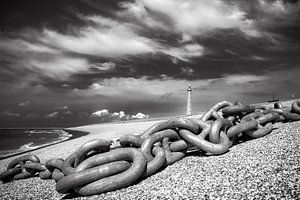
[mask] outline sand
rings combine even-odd
[[[37,177],[23,180],[19,180],[0,185],[0,199],[60,199],[64,198],[85,199],[248,199],[274,199],[278,198],[287,199],[297,199],[300,195],[300,122],[291,122],[293,123],[276,124],[277,129],[273,130],[268,136],[254,140],[250,140],[234,146],[225,154],[217,156],[206,156],[198,152],[191,153],[178,162],[145,179],[140,181],[134,185],[123,189],[89,197],[80,197],[76,195],[64,195],[56,192],[54,180],[42,180]],[[43,163],[49,159],[58,157],[65,158],[81,145],[89,140],[97,138],[108,139],[115,139],[126,133],[138,134],[157,122],[162,120],[157,121],[135,122],[128,123],[100,124],[71,128],[74,130],[81,130],[91,132],[88,135],[31,152],[39,157]],[[10,160],[14,159],[14,157],[0,161],[0,172],[4,170]]]

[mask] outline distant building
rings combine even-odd
[[[191,101],[191,97],[192,89],[191,85],[189,85],[187,91],[187,106],[186,115],[192,115]]]

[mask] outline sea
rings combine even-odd
[[[73,131],[69,131],[59,128],[10,128],[8,129],[0,129],[0,159],[27,152],[44,147],[58,143],[84,135],[88,134],[84,132]]]

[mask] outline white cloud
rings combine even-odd
[[[173,57],[183,61],[189,62],[190,58],[198,57],[202,56],[204,52],[204,48],[198,44],[187,44],[177,48],[167,48],[162,50],[162,52]]]
[[[30,101],[24,101],[26,102],[22,102],[18,104],[20,107],[29,106],[30,105]]]
[[[96,111],[91,114],[94,116],[98,116],[99,117],[106,116],[110,115],[110,112],[106,109],[101,109],[103,110]]]
[[[39,114],[37,113],[28,113],[25,117],[25,118],[29,118],[33,119],[34,118],[38,118],[39,116]]]
[[[192,41],[192,36],[188,35],[190,34],[183,33],[182,35],[182,39],[180,41],[181,43],[188,42]]]
[[[166,25],[161,21],[157,18],[149,13],[145,7],[142,1],[135,1],[134,3],[130,2],[122,2],[121,1],[120,6],[125,10],[117,14],[121,17],[124,17],[137,20],[143,24],[150,28],[156,29],[163,30],[167,31],[168,29]]]
[[[283,0],[276,0],[272,1],[266,0],[258,0],[258,4],[256,8],[260,13],[261,17],[257,20],[260,26],[265,27],[271,27],[276,26],[274,27],[283,26],[288,26],[292,24],[297,23],[297,17],[299,13],[300,9],[300,5],[299,1],[297,2],[291,2]]]
[[[65,56],[61,55],[63,56],[50,56],[45,58],[39,59],[37,59],[33,58],[26,61],[25,60],[28,69],[29,68],[34,71],[41,74],[45,75],[51,78],[55,78],[61,80],[63,80],[67,78],[72,74],[82,72],[87,70],[91,65],[86,59]]]
[[[1,113],[3,116],[10,117],[20,117],[21,115],[22,114],[12,112],[10,111],[5,111]]]
[[[65,111],[69,110],[69,107],[66,105],[57,107],[56,108],[61,111]]]
[[[283,14],[287,12],[288,10],[288,9],[284,3],[283,1],[279,0],[272,1],[272,2],[264,0],[258,0],[259,4],[263,11],[269,13],[277,15],[279,14]]]
[[[110,115],[115,119],[127,120],[131,119],[131,116],[124,113],[126,112],[123,111],[118,111],[120,112],[115,112]]]
[[[67,115],[71,115],[72,113],[72,112],[68,110],[63,113],[63,114]]]
[[[234,74],[232,75],[227,75],[222,79],[224,80],[226,84],[230,85],[241,84],[250,83],[248,82],[264,81],[270,78],[268,76],[258,75],[244,75]]]
[[[122,120],[122,118],[126,118],[125,112],[124,111],[120,111],[119,114],[119,116]]]
[[[10,60],[16,68],[20,66],[24,68],[29,69],[41,75],[61,80],[68,79],[70,75],[87,71],[92,67],[96,68],[104,72],[112,70],[117,67],[113,60],[129,56],[142,55],[150,53],[160,53],[169,55],[175,64],[179,60],[186,62],[190,62],[195,58],[203,56],[207,51],[202,45],[195,42],[194,38],[203,36],[210,37],[212,33],[225,29],[239,29],[247,35],[256,37],[262,35],[273,43],[277,42],[271,33],[265,32],[261,33],[259,29],[263,27],[270,22],[273,16],[292,16],[295,12],[299,11],[300,3],[293,4],[278,0],[274,1],[260,0],[252,6],[261,12],[273,14],[270,17],[262,15],[262,19],[249,19],[246,11],[242,9],[241,3],[237,3],[218,0],[184,0],[137,0],[132,2],[121,2],[122,11],[116,11],[116,19],[109,18],[98,15],[78,15],[82,19],[89,25],[80,27],[73,26],[71,31],[63,33],[45,28],[41,32],[33,29],[27,29],[19,32],[20,39],[1,38],[0,43],[0,49],[18,59]],[[182,37],[177,46],[171,45],[162,40],[155,39],[149,33],[146,37],[146,31],[162,34],[176,34]],[[112,61],[101,63],[90,63],[87,59],[69,54],[70,52],[110,58]],[[281,21],[274,18],[272,23]],[[149,26],[151,28],[156,30],[149,30]],[[118,17],[125,20],[117,19]]]
[[[154,52],[156,48],[156,43],[150,39],[139,35],[134,31],[130,24],[122,23],[100,16],[89,16],[83,18],[89,21],[93,21],[96,25],[94,24],[88,27],[78,28],[76,36],[74,35],[65,35],[52,30],[45,29],[39,39],[45,43],[49,45],[66,51],[79,53],[84,54],[106,57],[119,57],[129,55],[134,55],[143,54],[147,53]]]
[[[102,84],[98,83],[92,83],[92,86],[91,84],[89,88],[92,90],[98,90],[104,88],[104,86]]]
[[[0,43],[0,50],[4,52],[4,57],[0,57],[10,63],[9,67],[15,69],[13,70],[24,74],[23,81],[32,81],[33,78],[38,80],[40,76],[45,77],[53,78],[61,80],[63,79],[67,79],[70,75],[88,70],[88,69],[94,65],[90,63],[84,58],[75,57],[70,55],[66,55],[56,48],[49,47],[49,45],[42,44],[37,41],[34,43],[29,42],[22,39],[15,39],[1,38]],[[23,71],[32,71],[30,77],[26,77],[26,73]],[[32,31],[32,40],[36,40],[35,37],[36,37]]]
[[[142,27],[131,23],[124,23],[97,15],[93,16],[80,16],[87,21],[91,21],[94,23],[87,27],[78,28],[78,34],[74,35],[68,35],[59,33],[52,30],[45,29],[41,35],[37,36],[39,40],[48,45],[64,51],[97,56],[101,57],[120,58],[125,56],[146,54],[149,53],[163,53],[181,60],[188,62],[191,58],[198,57],[203,55],[203,47],[196,43],[184,44],[178,47],[173,47],[151,38],[143,36],[140,34],[143,29]],[[96,64],[92,65],[101,70],[111,70],[116,67],[115,63],[111,62]]]
[[[140,113],[135,114],[137,115],[132,115],[132,118],[135,119],[142,119],[149,118],[149,115],[145,115],[145,114],[138,112]]]
[[[105,109],[101,109],[103,110],[96,111],[91,114],[91,116],[95,118],[95,117],[99,119],[99,120],[106,121],[124,120],[136,119],[140,119],[149,118],[149,115],[144,115],[146,114],[140,113],[140,112],[135,115],[130,115],[125,113],[124,111],[114,112],[112,113],[108,111],[110,110]]]
[[[94,67],[102,71],[110,71],[116,68],[116,64],[113,62],[105,62],[103,63],[98,63],[94,65]]]
[[[188,0],[184,1],[180,0],[136,0],[130,7],[127,3],[127,11],[138,17],[143,16],[140,20],[146,20],[150,24],[158,24],[157,26],[161,27],[160,23],[155,23],[152,21],[164,21],[165,27],[170,27],[170,23],[173,26],[171,31],[179,32],[190,35],[195,36],[203,35],[219,29],[229,29],[233,28],[238,29],[250,36],[260,36],[254,25],[253,21],[247,18],[247,13],[242,10],[236,5],[225,1],[215,0]],[[149,17],[149,12],[155,13]],[[161,16],[159,19],[155,16]]]
[[[55,109],[56,111],[50,113],[45,115],[44,117],[47,118],[64,118],[68,116],[66,115],[70,115],[73,114],[69,109],[69,108],[66,104],[65,106],[61,106],[55,107]]]
[[[249,57],[249,60],[252,60],[257,61],[255,60],[260,61],[267,61],[268,59],[268,58],[260,56],[254,55],[253,55]]]
[[[68,84],[64,84],[60,87],[67,88],[71,86]]]
[[[1,38],[0,43],[0,49],[4,49],[8,51],[19,52],[26,52],[45,53],[60,53],[60,51],[56,49],[40,44],[36,43],[29,42],[22,39],[15,39]]]
[[[45,114],[45,118],[54,118],[58,117],[59,113],[60,112],[55,111],[55,112],[50,113],[46,115]]]
[[[112,114],[113,117],[118,117],[119,116],[119,112],[115,112],[113,113]]]

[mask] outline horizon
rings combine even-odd
[[[204,112],[216,103],[223,100],[232,101],[239,100],[247,104],[266,102],[272,98],[283,100],[299,98],[300,84],[300,37],[300,4],[298,0],[256,0],[250,1],[242,0],[201,0],[197,1],[191,0],[105,0],[101,1],[87,0],[54,0],[47,2],[32,0],[21,2],[14,0],[3,0],[0,4],[0,67],[0,100],[0,127],[68,127],[107,122],[185,115],[186,111],[188,85],[192,86],[192,113]]]

